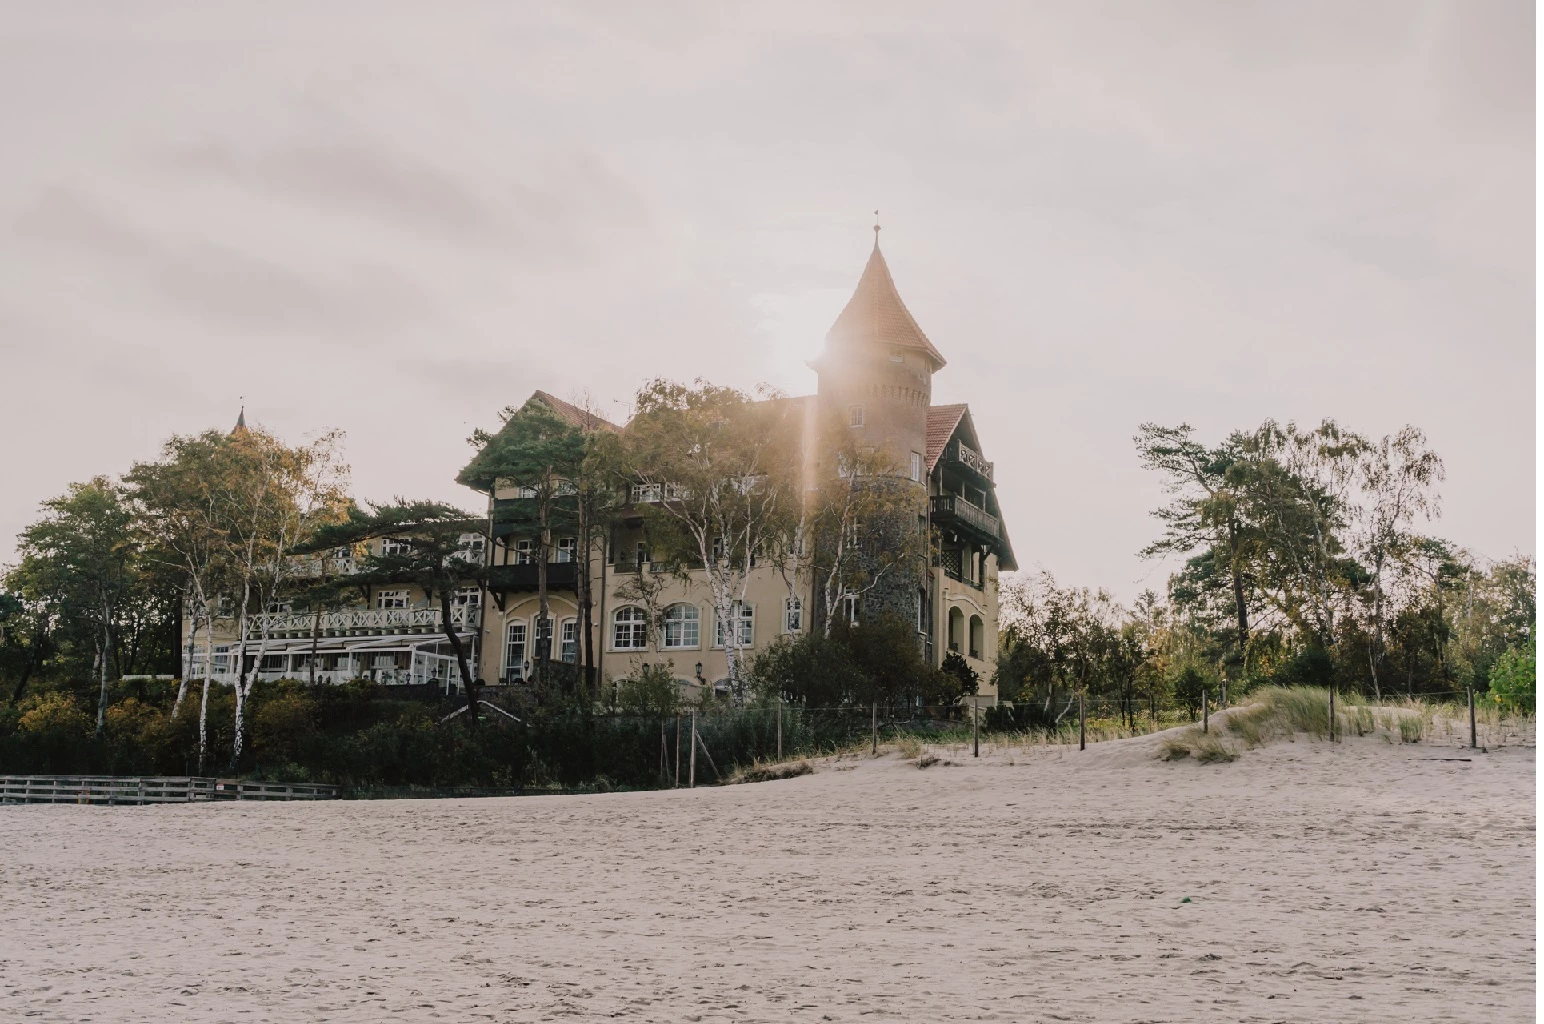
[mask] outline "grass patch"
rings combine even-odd
[[[793,778],[814,773],[814,768],[807,761],[801,760],[796,762],[768,763],[759,762],[748,767],[737,769],[727,781],[731,784],[750,783],[772,781]]]
[[[1415,716],[1401,716],[1398,723],[1399,734],[1402,743],[1418,743],[1423,739],[1425,723],[1423,718]]]
[[[1214,733],[1204,732],[1199,727],[1191,727],[1161,741],[1158,754],[1163,761],[1175,761],[1193,758],[1199,763],[1208,764],[1233,762],[1239,754]]]
[[[917,737],[909,735],[901,735],[896,742],[897,749],[903,759],[910,760],[920,758],[924,752],[923,744]]]

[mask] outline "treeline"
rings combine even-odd
[[[1269,421],[1254,430],[1234,432],[1215,445],[1199,441],[1189,426],[1144,425],[1134,440],[1141,463],[1160,476],[1172,500],[1154,512],[1162,531],[1144,555],[1184,557],[1162,596],[1150,592],[1128,607],[1101,591],[1062,586],[1045,573],[1005,585],[997,682],[1003,697],[1055,717],[1064,714],[1079,691],[1119,701],[1131,712],[1146,704],[1174,701],[1196,707],[1203,689],[1241,694],[1257,684],[1313,684],[1366,694],[1459,699],[1469,687],[1511,709],[1534,710],[1536,566],[1527,555],[1488,562],[1426,531],[1439,512],[1443,463],[1413,426],[1381,439],[1366,438],[1329,420],[1311,430]]]

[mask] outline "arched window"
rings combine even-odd
[[[559,657],[563,662],[576,663],[578,659],[578,644],[577,619],[569,618],[562,621],[560,625],[560,642]]]
[[[948,615],[948,650],[960,653],[964,630],[964,621],[962,611],[957,607],[950,607]]]
[[[978,659],[983,658],[984,636],[984,625],[981,616],[971,615],[969,622],[969,656]]]
[[[631,606],[625,606],[617,610],[613,616],[613,648],[620,650],[636,650],[645,649],[647,642],[647,631],[646,616],[642,608]]]
[[[523,679],[526,654],[527,626],[524,622],[509,622],[506,631],[506,645],[504,669],[504,677],[506,681]]]
[[[696,648],[700,645],[700,612],[696,605],[682,603],[670,606],[665,612],[664,625],[664,646],[669,649]]]

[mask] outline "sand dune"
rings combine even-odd
[[[124,808],[8,807],[0,810],[0,1018],[43,1021],[770,1020],[1455,1021],[1532,1020],[1534,984],[1534,749],[1508,747],[1475,756],[1450,748],[1365,741],[1276,744],[1227,765],[1154,762],[1150,738],[1076,749],[992,750],[981,761],[919,770],[895,756],[824,764],[815,775],[765,784],[675,792],[490,800]]]

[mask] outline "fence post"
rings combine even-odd
[[[1329,736],[1331,743],[1335,742],[1335,692],[1332,685],[1329,689]]]
[[[681,717],[678,711],[675,717],[675,759],[673,784],[674,788],[679,788],[680,764],[680,733]]]
[[[1203,733],[1209,733],[1209,705],[1207,692],[1205,688],[1202,688],[1201,693],[1202,717]]]
[[[776,701],[777,724],[776,739],[777,745],[777,760],[782,761],[782,734],[783,712],[783,701],[780,693]]]
[[[973,697],[972,704],[973,732],[973,757],[979,758],[979,700]]]
[[[1084,694],[1080,692],[1078,698],[1079,728],[1079,751],[1086,750],[1086,724],[1085,703]]]
[[[1227,709],[1228,705],[1228,688],[1226,683],[1221,684],[1220,700],[1219,709]]]
[[[689,788],[695,788],[695,768],[697,735],[696,724],[697,711],[693,709],[690,714],[691,740],[689,754]]]
[[[871,725],[872,735],[872,754],[877,757],[877,700],[872,703],[872,721]]]
[[[1470,730],[1470,750],[1477,749],[1476,713],[1474,690],[1472,684],[1467,687],[1467,695]]]

